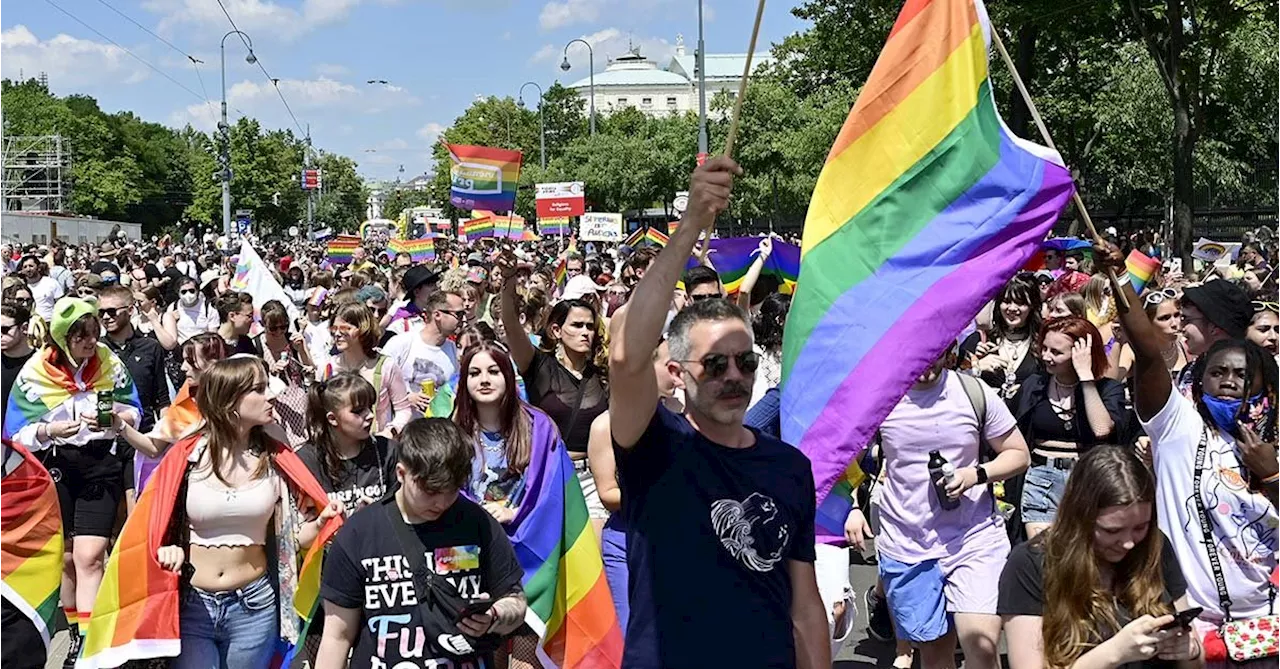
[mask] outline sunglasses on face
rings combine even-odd
[[[127,316],[132,307],[124,306],[126,307],[119,307],[111,308],[99,307],[99,313],[103,316],[109,317],[114,320],[123,316]]]
[[[34,299],[30,297],[14,297],[7,301],[13,304],[27,307],[31,307],[34,303]]]
[[[753,351],[747,350],[732,354],[712,353],[705,356],[700,360],[679,360],[675,362],[686,363],[696,363],[701,364],[704,370],[704,379],[716,379],[722,377],[728,370],[729,362],[731,358],[743,374],[751,374],[755,372],[759,363],[759,355]]]
[[[278,325],[274,326],[270,326],[266,328],[268,332],[273,333],[283,333],[288,331],[288,325]]]
[[[16,323],[11,325],[5,326],[0,326],[0,334],[7,336],[13,333],[14,330],[20,326]]]
[[[449,310],[439,309],[438,312],[450,315],[459,320],[464,320],[467,313],[465,309],[455,310]]]
[[[191,288],[187,289],[183,289],[179,291],[179,295],[193,295],[198,293],[197,289]]]
[[[697,294],[695,295],[690,295],[691,301],[696,302],[700,302],[705,300],[716,299],[721,296],[718,294]]]
[[[86,288],[82,288],[77,290],[77,294],[81,297],[96,297],[96,291],[92,289]]]

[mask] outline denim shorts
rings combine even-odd
[[[1060,469],[1048,464],[1032,465],[1026,472],[1021,501],[1022,518],[1024,523],[1052,523],[1056,516],[1059,504],[1064,494],[1066,482],[1071,470]]]
[[[171,664],[172,669],[252,669],[267,667],[276,650],[279,620],[276,603],[277,597],[269,576],[265,575],[236,590],[212,592],[193,587],[188,590],[181,605],[181,653]]]

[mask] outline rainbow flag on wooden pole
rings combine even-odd
[[[451,144],[442,142],[452,160],[450,201],[457,208],[466,210],[481,209],[493,211],[510,211],[515,209],[516,190],[519,180],[522,158],[521,151],[468,145]]]
[[[800,448],[812,462],[820,506],[921,371],[934,361],[970,322],[976,313],[1036,251],[1074,191],[1070,176],[1057,152],[1013,136],[996,112],[988,70],[989,21],[981,0],[907,0],[825,163],[809,205],[804,231],[798,284],[785,329],[781,426],[784,439]],[[818,540],[843,540],[843,529],[818,517]]]

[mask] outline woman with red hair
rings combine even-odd
[[[1021,512],[1029,539],[1053,523],[1070,473],[1080,456],[1096,445],[1110,441],[1120,430],[1126,415],[1123,384],[1104,375],[1108,368],[1106,353],[1098,329],[1084,318],[1070,316],[1048,320],[1040,330],[1036,346],[1043,370],[1026,379],[1014,400],[1015,415],[1031,449],[1031,465],[1026,474],[1021,500]]]

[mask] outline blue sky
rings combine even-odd
[[[429,168],[429,144],[478,96],[514,96],[523,82],[532,80],[545,87],[558,80],[568,84],[586,75],[587,53],[579,44],[569,52],[573,70],[559,71],[563,45],[578,36],[594,44],[597,72],[634,42],[644,54],[665,65],[681,33],[691,53],[696,43],[696,0],[222,0],[235,22],[251,36],[256,54],[279,86],[301,125],[310,123],[314,145],[356,158],[361,175],[375,179],[395,178],[403,164],[406,179]],[[188,123],[205,130],[214,128],[220,96],[218,42],[231,27],[215,0],[51,0],[90,29],[45,0],[10,1],[0,23],[0,73],[9,78],[46,72],[55,94],[83,93],[95,97],[106,111],[131,110],[146,119],[178,127]],[[271,128],[293,127],[293,122],[262,70],[244,61],[244,48],[233,35],[227,42],[227,82],[231,117],[254,116]],[[744,53],[756,5],[749,0],[707,0],[705,29],[708,53]],[[804,26],[788,12],[797,1],[775,0],[767,5],[758,51]],[[198,71],[184,56],[130,22],[130,18],[203,62]],[[124,48],[142,58],[176,83],[129,56]],[[389,85],[367,85],[368,79],[385,79]]]

